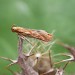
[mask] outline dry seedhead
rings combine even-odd
[[[66,59],[67,64],[62,68],[60,67],[61,68],[57,68],[56,69],[55,64],[60,64],[61,62],[65,62],[65,60],[60,61],[58,62],[54,62],[51,54],[52,53],[51,49],[54,44],[56,41],[57,40],[52,41],[53,35],[46,32],[47,31],[41,30],[27,29],[25,28],[13,26],[12,28],[12,32],[16,32],[18,36],[18,59],[16,60],[8,59],[10,58],[0,57],[1,58],[2,58],[11,62],[12,63],[8,65],[7,68],[13,75],[63,75],[64,71],[64,70],[66,67],[69,61],[75,58],[72,57],[73,56],[67,55],[65,55],[70,57],[71,57],[68,61],[68,59]],[[13,71],[9,69],[9,65],[10,66],[14,64],[18,64],[20,67],[22,71],[23,72],[13,72]],[[64,55],[66,54],[57,54],[60,55]]]

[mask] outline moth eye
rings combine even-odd
[[[40,30],[37,30],[37,32],[40,32]]]
[[[51,34],[46,34],[49,35]]]

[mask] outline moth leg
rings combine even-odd
[[[25,40],[31,44],[33,47],[33,44],[28,40],[29,39],[22,35],[17,34],[21,37],[19,38],[23,38],[21,39]]]

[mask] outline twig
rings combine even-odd
[[[22,52],[23,40],[21,37],[22,36],[19,36],[19,40],[18,49],[18,54],[19,52],[18,56],[19,54],[18,59],[18,63],[22,69],[24,75],[38,75],[38,73],[34,70],[33,69],[33,68],[28,65],[26,61],[26,60],[23,59],[27,59],[27,56],[24,56]]]

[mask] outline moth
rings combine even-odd
[[[43,41],[48,42],[52,39],[52,34],[50,34],[43,30],[28,29],[26,28],[13,26],[11,29],[13,33],[14,32],[18,33],[18,34],[26,37],[35,38]]]

